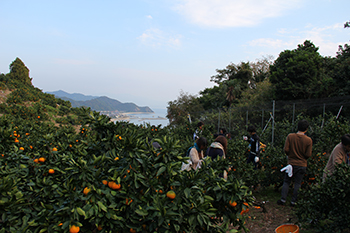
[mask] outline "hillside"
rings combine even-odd
[[[70,94],[61,90],[53,92],[48,92],[49,94],[53,94],[56,98],[60,98],[64,100],[70,101],[73,107],[79,107],[83,106],[85,107],[89,107],[93,110],[98,111],[108,111],[129,112],[148,112],[152,113],[153,111],[148,107],[140,107],[133,103],[123,103],[117,100],[104,96],[100,97],[96,96],[88,96],[78,93]]]

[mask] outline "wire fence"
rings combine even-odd
[[[201,113],[201,120],[205,121],[208,124],[216,125],[218,133],[220,128],[224,128],[231,133],[235,133],[239,129],[246,128],[250,125],[253,125],[263,132],[270,129],[271,137],[271,142],[273,145],[274,139],[275,122],[283,120],[290,122],[294,125],[299,116],[320,116],[323,118],[322,123],[323,124],[327,116],[336,116],[336,118],[342,117],[346,119],[350,119],[350,96],[342,96],[340,97],[325,98],[319,99],[314,99],[295,101],[276,101],[274,100],[268,103],[257,106],[241,107],[220,108]]]

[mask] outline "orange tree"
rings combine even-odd
[[[7,145],[3,147],[4,155],[0,158],[1,192],[1,217],[2,232],[25,231],[40,232],[65,232],[75,226],[83,232],[92,232],[98,229],[104,232],[113,232],[119,228],[121,232],[138,231],[150,232],[148,231],[171,232],[177,231],[194,232],[226,232],[230,223],[243,227],[244,217],[241,213],[251,202],[251,194],[241,181],[232,176],[226,181],[218,176],[217,169],[223,169],[213,162],[205,161],[202,170],[187,172],[180,172],[181,163],[187,159],[182,157],[184,149],[178,140],[173,140],[171,136],[150,135],[162,148],[155,148],[148,139],[149,129],[137,127],[124,122],[115,124],[110,122],[108,117],[91,112],[78,134],[67,128],[56,128],[39,120],[31,121],[7,121],[2,126],[8,137],[17,139],[3,140]],[[171,189],[174,193],[171,200],[166,194]],[[230,201],[238,202],[236,206],[229,205]],[[226,224],[217,224],[223,220]],[[115,181],[115,185],[108,184]]]
[[[309,190],[302,190],[300,194],[301,199],[296,213],[301,223],[306,227],[310,227],[317,230],[319,232],[348,232],[350,224],[349,215],[350,203],[349,205],[350,191],[349,185],[350,179],[350,167],[344,163],[337,166],[335,171],[332,176],[328,177],[324,183],[320,178],[316,178],[318,185],[312,185]]]

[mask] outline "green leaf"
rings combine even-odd
[[[136,213],[142,216],[147,216],[148,214],[148,212],[146,210],[142,209],[138,209],[134,211],[136,212]]]
[[[158,176],[163,173],[166,169],[166,168],[167,167],[164,166],[160,167],[160,168],[157,173],[156,176]]]
[[[100,208],[105,212],[107,212],[107,210],[106,206],[104,206],[102,202],[98,201],[97,203]]]
[[[86,217],[85,211],[83,210],[79,207],[76,208],[76,209],[79,215],[81,215],[85,217]]]
[[[185,197],[188,198],[189,198],[190,194],[191,194],[191,190],[188,188],[187,187],[184,191]]]

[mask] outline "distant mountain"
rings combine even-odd
[[[148,107],[140,107],[133,103],[121,103],[120,101],[103,96],[102,97],[94,96],[88,96],[78,93],[70,94],[61,90],[59,91],[51,92],[47,92],[47,93],[55,95],[55,97],[70,101],[73,107],[80,107],[82,106],[89,107],[93,110],[98,111],[108,111],[129,112],[154,112]]]
[[[61,90],[57,91],[51,92],[46,92],[49,94],[51,94],[56,95],[54,96],[62,99],[61,97],[69,98],[69,99],[77,101],[85,101],[94,99],[100,97],[98,96],[84,95],[79,93],[75,93],[71,94]]]

